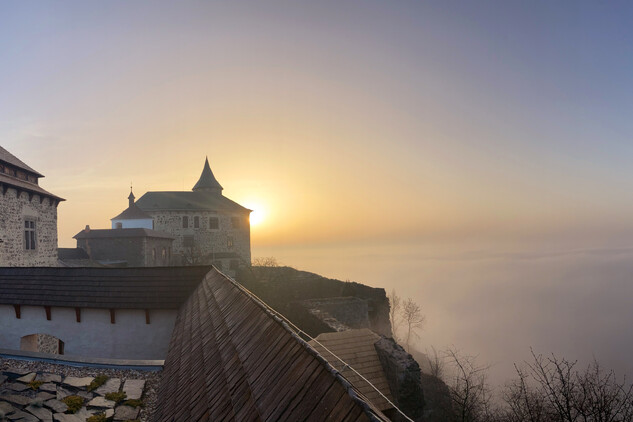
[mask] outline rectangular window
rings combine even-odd
[[[209,229],[214,230],[220,229],[219,228],[219,219],[216,217],[210,217],[209,220]]]
[[[194,216],[194,228],[199,228],[200,226],[200,221],[199,216]]]
[[[240,218],[238,217],[231,217],[231,223],[233,228],[240,228],[241,224],[240,223]]]
[[[25,250],[36,250],[36,234],[35,232],[36,228],[34,220],[25,220],[24,239],[25,237]]]
[[[182,227],[184,228],[188,228],[189,224],[188,223],[188,216],[183,216],[182,219]]]
[[[234,244],[233,241],[233,237],[229,236],[227,238],[227,247],[230,248],[228,249],[233,248]]]

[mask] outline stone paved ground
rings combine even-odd
[[[161,372],[156,372],[102,368],[77,367],[33,361],[26,361],[0,358],[0,421],[21,422],[83,422],[96,413],[103,413],[115,421],[148,421],[155,406],[157,390]],[[113,392],[125,392],[128,399],[140,399],[144,406],[136,408],[107,400],[104,395]],[[74,414],[69,414],[68,408],[62,399],[72,395],[83,398],[83,407]],[[87,387],[94,378],[100,374],[109,378],[101,387],[89,392]]]

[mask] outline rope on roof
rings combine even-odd
[[[333,352],[320,342],[298,327],[283,315],[271,307],[256,295],[235,280],[218,269],[214,266],[217,271],[224,275],[239,289],[261,304],[265,308],[289,325],[289,329],[291,326],[297,334],[301,334],[310,340],[322,347],[345,366],[347,367],[373,388],[381,396],[409,422],[415,422],[401,410],[374,385],[366,378]],[[332,366],[343,378],[345,378],[342,373]]]

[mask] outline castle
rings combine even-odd
[[[191,191],[175,191],[147,192],[135,202],[135,195],[130,192],[128,208],[111,220],[111,229],[93,230],[87,227],[75,236],[78,247],[84,249],[93,260],[115,263],[120,262],[132,266],[155,266],[212,264],[233,276],[240,264],[251,265],[249,216],[251,211],[222,195],[222,187],[215,177],[206,158],[200,178]]]

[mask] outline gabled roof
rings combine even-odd
[[[393,408],[375,389],[347,366],[334,356],[335,355],[357,371],[377,388],[393,403],[393,399],[385,373],[374,345],[381,337],[370,330],[364,329],[352,330],[320,334],[315,340],[309,342],[325,359],[366,396],[382,411]]]
[[[194,210],[216,211],[239,212],[249,212],[252,211],[221,195],[203,191],[187,192],[175,191],[173,192],[148,192],[136,201],[136,205],[146,212],[169,210],[189,211]]]
[[[208,156],[205,160],[204,168],[202,172],[200,178],[192,190],[195,191],[199,190],[203,190],[220,193],[223,189],[222,187],[216,179],[211,170],[209,165]]]
[[[135,204],[132,204],[125,210],[121,213],[115,217],[110,220],[126,220],[147,219],[152,219],[152,217],[141,209]]]
[[[117,229],[97,229],[83,230],[74,236],[72,238],[79,239],[110,238],[120,238],[143,237],[174,239],[174,237],[167,233],[155,230],[143,228],[121,228]]]
[[[33,174],[39,177],[44,177],[44,176],[27,165],[19,159],[2,147],[0,145],[0,161],[1,161],[19,168],[23,170]]]
[[[213,269],[204,279],[179,310],[164,368],[153,421],[292,421],[317,420],[348,421],[387,421],[388,419],[335,371],[330,365],[260,302],[222,274]]]
[[[124,309],[178,309],[209,271],[210,266],[192,267],[101,268],[31,267],[18,267],[0,268],[0,304],[67,307]]]

